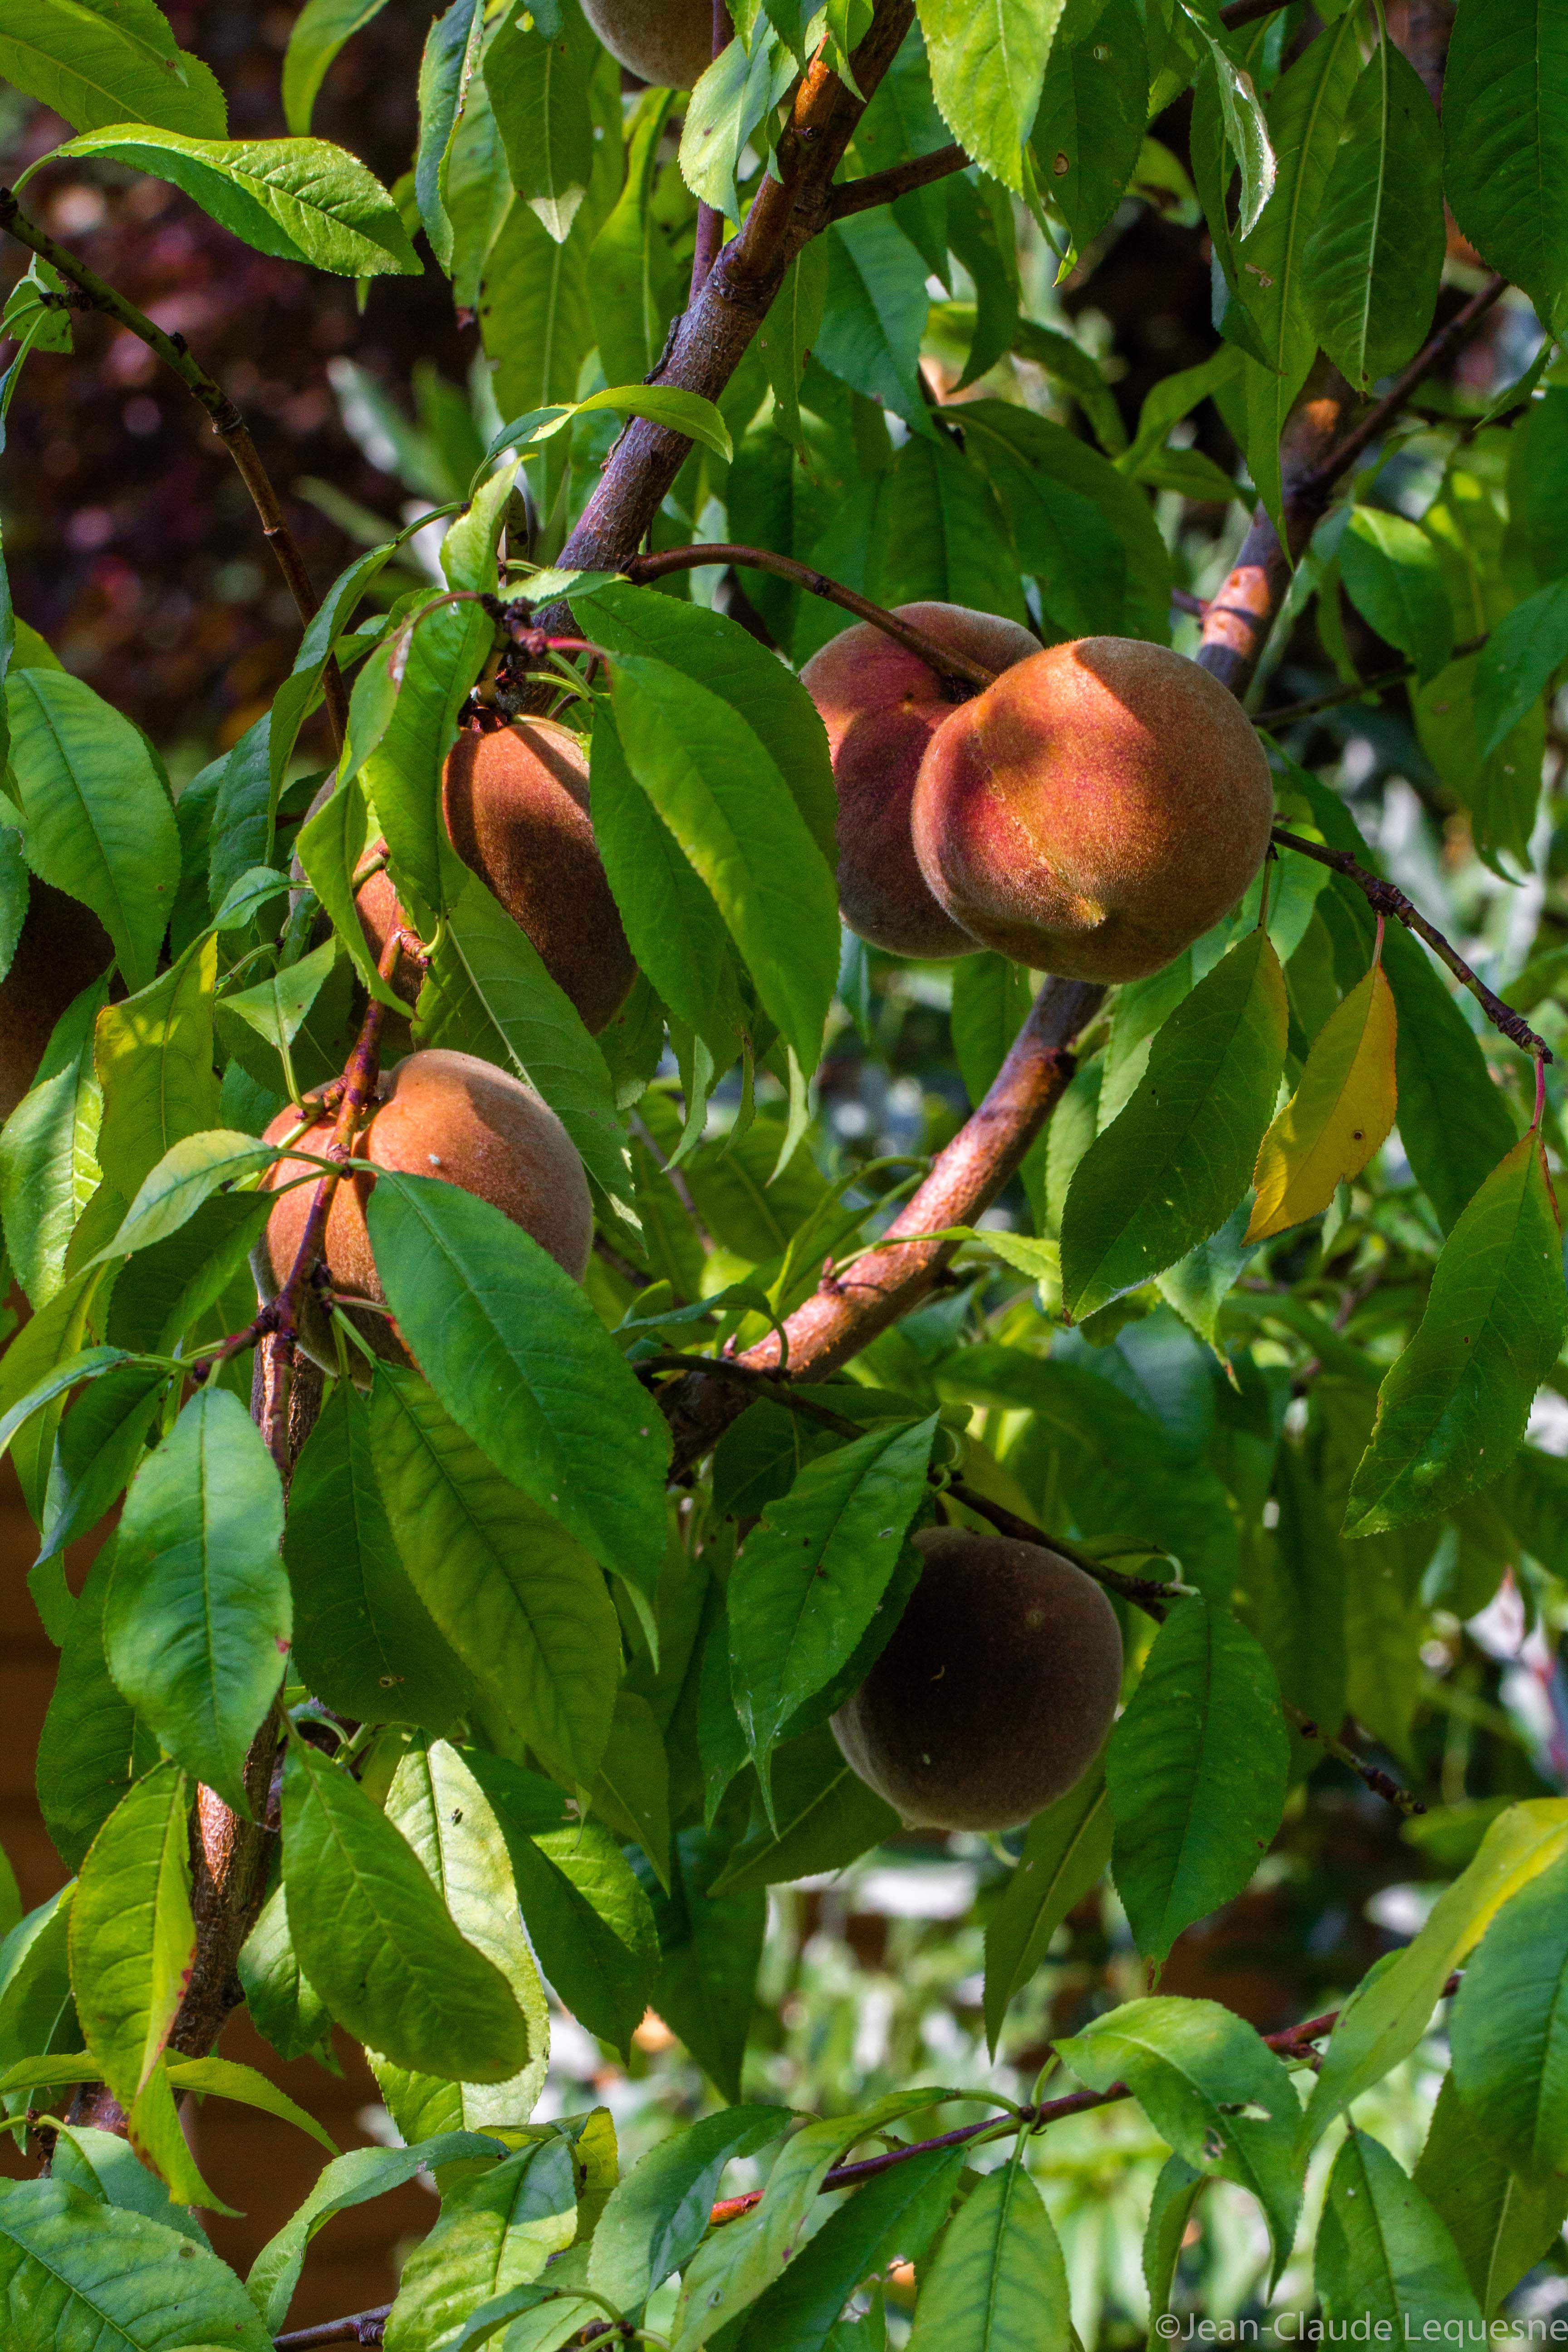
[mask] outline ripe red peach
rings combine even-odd
[[[1062,977],[1107,983],[1141,978],[1160,969],[1236,905],[1256,875],[1268,847],[1274,805],[1268,767],[1253,728],[1237,701],[1195,664],[1153,643],[1094,636],[1047,649],[1004,672],[984,693],[957,708],[931,738],[912,796],[912,839],[922,876],[947,915],[983,945]]]
[[[914,958],[945,958],[975,952],[979,944],[937,901],[918,866],[910,836],[910,805],[921,762],[936,730],[954,713],[953,694],[930,666],[871,624],[858,624],[830,641],[807,661],[801,674],[827,730],[837,796],[837,875],[842,917],[851,929],[875,946]],[[1000,672],[1038,652],[1037,641],[1017,624],[994,615],[935,602],[903,604],[895,612],[948,648]]]

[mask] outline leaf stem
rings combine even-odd
[[[22,213],[13,189],[0,186],[0,227],[40,257],[86,298],[86,306],[114,319],[173,370],[207,414],[242,478],[304,626],[319,610],[319,601],[276,491],[242,415],[221,386],[195,361],[182,334],[169,335],[82,261]],[[347,724],[347,691],[335,658],[327,661],[321,690],[337,747],[341,752]]]

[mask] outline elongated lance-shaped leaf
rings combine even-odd
[[[1379,964],[1341,1003],[1315,1039],[1297,1090],[1264,1137],[1254,1172],[1257,1196],[1245,1236],[1247,1244],[1260,1241],[1327,1209],[1339,1184],[1361,1173],[1389,1135],[1396,1110],[1395,1053],[1397,1022],[1393,993]]]
[[[1372,1440],[1352,1480],[1343,1531],[1363,1537],[1430,1517],[1501,1474],[1519,1448],[1537,1388],[1557,1359],[1568,1318],[1560,1236],[1548,1193],[1539,1137],[1532,1129],[1514,1146],[1472,1199],[1449,1236],[1436,1267],[1420,1327],[1383,1381]]]
[[[931,68],[932,92],[952,134],[986,173],[1019,195],[1024,192],[1021,150],[1034,122],[1049,52],[1064,13],[1065,0],[1041,0],[1032,6],[1024,0],[984,0],[983,6],[967,0],[922,0],[919,14]]]
[[[271,1148],[239,1130],[216,1128],[187,1136],[170,1147],[143,1179],[111,1244],[98,1254],[97,1263],[149,1247],[179,1231],[215,1192],[260,1171],[272,1159]]]
[[[1540,698],[1568,655],[1568,582],[1558,580],[1517,605],[1499,622],[1477,662],[1475,677],[1475,717],[1483,758],[1495,754]]]
[[[1310,316],[1327,352],[1352,383],[1362,388],[1404,366],[1429,331],[1446,251],[1440,125],[1421,78],[1384,34],[1357,82],[1345,116],[1345,139],[1335,159],[1307,254],[1306,297]]]
[[[731,2159],[758,2153],[789,2127],[790,2115],[777,2106],[751,2105],[729,2107],[658,2143],[628,2171],[613,2192],[594,2237],[588,2273],[589,2285],[625,2310],[637,2310],[667,2276],[683,2268],[707,2231],[710,2209],[722,2172]]]
[[[1568,90],[1568,31],[1552,0],[1467,0],[1449,50],[1443,115],[1445,190],[1457,222],[1488,264],[1524,289],[1552,330],[1561,329],[1563,289],[1568,282],[1568,139],[1564,102]]]
[[[294,1655],[299,1673],[313,1695],[358,1720],[415,1722],[435,1732],[447,1731],[472,1704],[472,1680],[439,1633],[402,1564],[374,1469],[369,1404],[350,1381],[334,1382],[296,1465],[290,1485],[285,1553],[294,1600]]]
[[[1327,2320],[1348,2326],[1359,2321],[1372,2329],[1373,2340],[1416,2341],[1455,2330],[1484,2336],[1482,2317],[1452,2239],[1427,2200],[1385,2148],[1363,2131],[1352,2129],[1329,2177],[1314,2260],[1314,2283]]]
[[[1272,1111],[1284,1060],[1289,1013],[1282,971],[1268,934],[1259,929],[1235,947],[1181,1003],[1154,1037],[1145,1075],[1130,1102],[1079,1161],[1061,1217],[1064,1301],[1076,1318],[1086,1316],[1184,1257],[1221,1227],[1247,1188],[1258,1147]]]
[[[1537,2185],[1568,2170],[1568,1945],[1563,1929],[1568,1890],[1568,1860],[1562,1860],[1524,1887],[1503,1907],[1466,1970],[1449,2024],[1454,2082],[1479,2137],[1526,2182]]]
[[[1272,1668],[1259,1643],[1226,1612],[1196,1599],[1179,1602],[1161,1627],[1131,1705],[1113,1730],[1107,1755],[1107,1780],[1116,1825],[1111,1870],[1140,1949],[1149,1958],[1163,1960],[1181,1930],[1243,1890],[1277,1830],[1286,1792],[1289,1751]]]
[[[278,1473],[259,1432],[233,1393],[212,1386],[199,1391],[133,1480],[123,1511],[104,1621],[106,1654],[118,1688],[174,1757],[244,1817],[250,1813],[242,1777],[247,1750],[279,1687],[289,1643],[290,1611],[288,1583],[279,1553],[284,1510]]]
[[[485,48],[483,74],[515,187],[557,244],[564,241],[586,194],[594,164],[594,125],[588,100],[588,78],[601,52],[582,12],[575,7],[561,12],[559,29],[550,37],[536,24],[524,27],[515,16],[502,20]]]
[[[1252,2027],[1214,2001],[1175,1998],[1138,2000],[1095,2021],[1085,2032],[1058,2045],[1063,2059],[1090,2087],[1103,2091],[1118,2079],[1127,2082],[1158,2131],[1190,2166],[1247,2187],[1263,2207],[1274,2251],[1275,2278],[1289,2256],[1301,2195],[1300,2171],[1294,2153],[1300,2109],[1285,2067]]]
[[[1168,2315],[1174,2289],[1176,2269],[1194,2206],[1206,2183],[1207,2176],[1173,2153],[1163,2167],[1155,2185],[1143,2241],[1142,2266],[1150,2304],[1151,2321],[1155,2326]]]
[[[435,2227],[414,2251],[401,2273],[398,2294],[388,2317],[384,2340],[388,2352],[433,2352],[451,2340],[452,2328],[479,2305],[539,2278],[550,2258],[570,2246],[576,2229],[575,2174],[572,2146],[563,2134],[554,2133],[515,2149],[499,2162],[449,2188]]]
[[[1017,2155],[979,2181],[946,2232],[922,2284],[910,2340],[911,2352],[943,2352],[961,2344],[967,2352],[1065,2352],[1074,2341],[1066,2270],[1061,2249],[1039,2190]]]
[[[1489,2320],[1527,2272],[1542,2259],[1558,2235],[1568,2210],[1568,2178],[1553,2175],[1539,2184],[1525,2184],[1479,2137],[1450,2074],[1443,2082],[1414,2180],[1450,2233],[1478,2301]]]
[[[611,1199],[628,1203],[635,1198],[627,1150],[603,1054],[570,1000],[549,974],[531,941],[477,877],[468,877],[440,931],[417,1004],[416,1028],[419,1045],[479,1054],[531,1084],[560,1118],[593,1178]]]
[[[436,1178],[379,1173],[366,1213],[376,1265],[405,1342],[445,1408],[503,1475],[533,1498],[607,1567],[647,1593],[656,1585],[665,1549],[664,1473],[669,1457],[669,1432],[577,1285],[533,1239],[489,1203]]]
[[[1089,1770],[1078,1786],[1031,1822],[1016,1866],[986,1927],[984,2009],[987,2041],[994,2053],[1008,2004],[1042,1961],[1057,1928],[1098,1880],[1110,1856],[1112,1822],[1102,1759]]]
[[[606,1746],[620,1667],[619,1625],[601,1572],[590,1555],[554,1518],[524,1497],[450,1418],[433,1391],[413,1375],[378,1370],[372,1410],[372,1449],[376,1474],[403,1564],[426,1610],[491,1704],[566,1781],[590,1787]]]
[[[224,93],[207,65],[177,47],[168,20],[151,0],[43,0],[37,7],[7,9],[0,26],[0,73],[19,90],[37,99],[79,131],[141,121],[199,136],[222,138],[227,127]]]
[[[25,815],[27,863],[41,878],[89,906],[105,926],[127,986],[137,991],[152,980],[179,882],[180,849],[174,813],[141,733],[82,682],[62,670],[12,669],[5,686],[11,758]]]
[[[226,2352],[270,2352],[270,2336],[230,2267],[183,2232],[54,2179],[15,2183],[0,2213],[0,2300],[10,2326],[7,2352],[77,2352],[77,2347],[136,2347],[136,2352],[174,2352],[174,2347],[203,2342],[224,2345]]]
[[[292,25],[282,68],[282,98],[285,120],[290,134],[300,137],[309,136],[315,97],[328,70],[344,44],[377,15],[386,0],[308,0]]]
[[[195,1932],[191,1911],[188,1815],[190,1794],[184,1773],[166,1759],[131,1790],[100,1829],[85,1860],[71,1907],[70,1952],[73,1989],[84,2035],[115,2096],[128,2111],[146,2083],[169,2037],[195,1951]]]
[[[1369,507],[1354,508],[1340,544],[1340,571],[1350,599],[1380,635],[1411,657],[1424,684],[1445,668],[1452,654],[1454,635],[1452,606],[1435,543],[1427,533],[1404,517]]]
[[[1251,328],[1248,348],[1262,352],[1261,361],[1250,357],[1246,370],[1247,450],[1255,482],[1278,529],[1282,529],[1279,446],[1287,418],[1311,365],[1318,341],[1307,311],[1308,253],[1338,150],[1342,125],[1360,68],[1360,26],[1353,9],[1325,28],[1282,76],[1267,106],[1268,139],[1277,162],[1276,184],[1253,228],[1236,247],[1236,284]]]
[[[1568,1801],[1533,1800],[1511,1806],[1492,1823],[1474,1861],[1444,1892],[1415,1941],[1369,1975],[1341,2011],[1302,2123],[1302,2143],[1310,2147],[1337,2113],[1401,2063],[1419,2043],[1448,1973],[1479,1942],[1504,1903],[1568,1853]]]
[[[615,713],[626,762],[710,893],[751,971],[759,996],[809,1074],[820,1058],[823,1025],[837,977],[839,950],[834,885],[777,764],[754,729],[719,694],[667,664],[643,656],[621,656],[614,664]]]
[[[898,2260],[919,2263],[952,2202],[963,2168],[963,2149],[938,2147],[906,2159],[858,2190],[791,2259],[784,2272],[752,2307],[737,2344],[746,2352],[819,2352],[835,2342],[834,2320],[856,2285]]]
[[[928,2089],[890,2094],[861,2116],[810,2122],[787,2143],[773,2164],[762,2202],[740,2221],[709,2238],[684,2270],[677,2340],[694,2352],[740,2313],[783,2271],[828,2169],[859,2140],[879,2131],[903,2115],[933,2103],[933,2093]]]
[[[332,2215],[394,2190],[420,2173],[445,2165],[501,2155],[503,2142],[461,2130],[439,2135],[404,2147],[362,2147],[350,2150],[324,2166],[305,2200],[257,2256],[247,2277],[247,2289],[269,2332],[282,2329],[310,2240]]]
[[[121,125],[86,133],[52,152],[58,154],[100,155],[171,182],[190,196],[219,224],[261,252],[348,277],[420,273],[421,268],[389,193],[358,159],[341,147],[318,140],[236,141],[189,137],[173,131]]]
[[[458,1752],[446,1741],[416,1740],[398,1767],[386,1802],[386,1816],[417,1855],[458,1930],[490,1960],[510,1986],[528,2028],[528,2058],[516,2073],[501,2083],[431,2084],[426,2086],[423,2108],[438,2110],[444,2128],[479,2131],[491,2126],[519,2126],[528,2120],[542,2087],[549,2057],[549,2016],[539,1969],[518,1916],[518,1895],[504,1834],[480,1785]],[[401,2085],[405,2100],[414,2086]]]
[[[825,1685],[852,1654],[893,1574],[907,1529],[925,1492],[926,1470],[937,1424],[935,1414],[921,1423],[875,1432],[805,1467],[786,1497],[768,1507],[743,1546],[731,1580],[728,1595],[733,1696],[753,1754],[763,1770],[781,1727],[802,1701]]]
[[[353,1778],[300,1741],[291,1739],[284,1772],[285,1886],[290,1928],[302,1967],[332,2014],[360,2039],[405,2065],[454,2081],[504,2082],[528,2062],[529,2029],[511,1989],[494,1963],[462,1936],[414,1851]]]
[[[213,999],[216,971],[216,940],[211,937],[192,946],[171,968],[139,993],[100,1013],[95,1032],[95,1061],[103,1096],[103,1116],[96,1147],[100,1165],[124,1200],[134,1200],[143,1181],[178,1141],[218,1125],[220,1095],[213,1071]]]

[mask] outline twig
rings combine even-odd
[[[791,582],[881,630],[942,674],[982,689],[994,682],[996,672],[945,646],[921,630],[806,564],[764,549],[734,542],[695,544],[634,557],[622,569],[635,584],[644,584],[676,572],[710,564],[755,568]]]
[[[1053,1551],[1162,1622],[1166,1603],[1181,1595],[1167,1584],[1126,1574],[1101,1562],[1064,1538],[1045,1531],[975,1491],[963,1481],[948,1479],[939,1468],[928,1471],[928,1480],[958,1505],[987,1519],[1002,1534]],[[639,1376],[663,1371],[700,1372],[745,1383],[753,1394],[853,1440],[866,1434],[864,1425],[803,1394],[785,1377],[727,1357],[712,1358],[670,1352],[642,1358],[633,1367]]]
[[[183,336],[167,334],[86,264],[23,215],[12,189],[0,186],[0,226],[76,288],[89,308],[113,318],[174,371],[206,413],[241,475],[303,625],[308,625],[320,606],[304,562],[246,423],[224,389],[194,360]],[[323,671],[322,694],[337,746],[341,752],[346,731],[348,705],[345,686],[334,657]]]
[[[1551,1050],[1522,1017],[1487,986],[1447,940],[1396,887],[1363,868],[1348,852],[1333,850],[1276,826],[1272,836],[1275,843],[1292,849],[1346,877],[1361,889],[1374,911],[1382,917],[1394,917],[1433,950],[1460,982],[1474,995],[1490,1023],[1515,1045],[1543,1066],[1554,1060]]]
[[[1254,715],[1253,725],[1261,730],[1270,730],[1291,721],[1358,700],[1417,676],[1417,666],[1413,662],[1405,662],[1339,688]],[[1455,646],[1449,658],[1456,660],[1479,653],[1488,643],[1488,635],[1484,634]]]
[[[1424,1815],[1428,1811],[1426,1804],[1398,1784],[1380,1768],[1366,1762],[1343,1742],[1322,1729],[1319,1724],[1289,1700],[1282,1700],[1283,1710],[1302,1738],[1321,1744],[1330,1756],[1356,1773],[1366,1787],[1408,1818]]]
[[[879,172],[851,180],[834,187],[829,205],[829,216],[836,221],[881,205],[968,167],[972,159],[956,142]]]
[[[858,2185],[918,2156],[1026,2129],[1032,2136],[1057,2121],[1135,2095],[1127,2083],[1116,2082],[1102,2091],[1083,2091],[1037,2104],[1026,2104],[1004,2117],[988,2116],[975,2123],[921,2142],[903,2143],[861,2161],[835,2168],[824,2177],[819,2194]],[[1327,2012],[1262,2039],[1285,2063],[1310,2062],[1313,2044],[1333,2031],[1341,2011]],[[714,2205],[710,2220],[721,2226],[742,2215],[759,2203],[765,2191],[755,2190]],[[1446,1980],[1437,1999],[1449,1998],[1461,1979],[1457,1970]]]
[[[277,2336],[273,2340],[276,2352],[314,2352],[314,2348],[340,2344],[379,2345],[384,2337],[385,2322],[392,2306],[387,2305]]]
[[[1321,495],[1333,487],[1397,416],[1414,390],[1456,352],[1506,289],[1508,279],[1496,273],[1429,341],[1343,439],[1302,478],[1300,488],[1307,495]]]

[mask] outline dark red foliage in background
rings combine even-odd
[[[262,709],[292,661],[299,625],[237,474],[197,406],[136,340],[95,318],[76,315],[77,356],[32,355],[13,404],[0,475],[0,515],[16,609],[48,638],[64,661],[167,749],[186,745],[199,758],[232,741]],[[398,523],[401,492],[368,465],[342,427],[325,370],[330,359],[347,355],[403,393],[414,361],[426,355],[455,383],[464,380],[478,338],[458,325],[442,276],[377,280],[360,316],[353,284],[259,256],[216,226],[180,193],[155,179],[68,162],[31,182],[24,200],[37,219],[170,332],[179,331],[246,414],[320,591],[357,550],[289,485],[314,474]],[[431,12],[409,0],[394,1],[339,58],[318,100],[313,131],[354,149],[389,186],[413,159],[417,66]],[[227,92],[233,136],[282,136],[279,77],[294,12],[237,0],[193,6],[175,0],[167,10],[180,40],[212,66]],[[57,116],[30,107],[0,152],[0,178],[8,181],[69,131]],[[14,245],[2,253],[7,288],[29,259]]]

